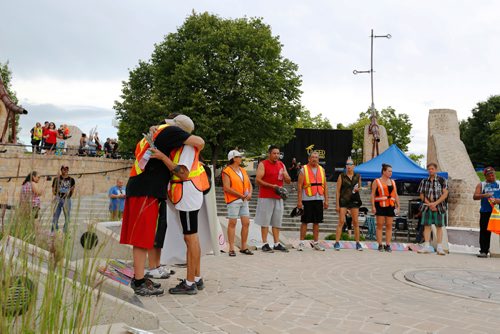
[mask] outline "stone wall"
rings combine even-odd
[[[69,172],[76,182],[75,196],[82,196],[100,193],[107,192],[111,186],[116,184],[117,177],[123,179],[126,184],[132,162],[129,160],[118,160],[102,158],[97,158],[73,156],[64,156],[58,157],[25,153],[21,150],[10,147],[6,153],[0,153],[0,204],[16,204],[19,197],[21,185],[25,177],[30,171],[35,170],[42,175],[51,175],[53,178],[59,171],[61,166],[65,165],[69,166]],[[45,177],[39,181],[47,190],[42,199],[47,199],[51,198],[51,181],[47,181]],[[14,177],[18,175],[22,178],[5,179],[5,177]],[[83,173],[97,173],[88,175]]]
[[[363,139],[364,137],[363,148],[363,163],[368,161],[372,159],[373,136],[370,134],[368,132],[369,125],[366,125],[364,129],[364,134]],[[379,147],[379,154],[387,150],[389,146],[387,132],[384,126],[379,125],[379,134],[380,138]]]
[[[449,109],[433,109],[429,111],[428,124],[428,139],[427,162],[435,162],[438,166],[438,170],[448,172],[449,178],[450,193],[449,198],[449,226],[474,227],[478,227],[479,223],[479,202],[473,200],[472,197],[476,186],[480,181],[474,169],[464,144],[460,139],[459,124],[456,111]]]

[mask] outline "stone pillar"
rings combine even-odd
[[[449,207],[449,226],[472,227],[479,228],[479,202],[472,199],[473,194],[476,186],[480,181],[474,169],[464,144],[460,139],[459,124],[456,111],[449,109],[433,109],[429,111],[428,122],[428,136],[427,163],[434,162],[438,165],[438,170],[448,172],[449,178],[449,188],[450,194],[448,199]]]
[[[369,125],[366,125],[364,129],[363,150],[363,163],[367,161],[372,159],[373,137],[368,131]],[[380,142],[378,143],[379,149],[379,154],[387,150],[389,146],[387,132],[384,126],[379,125],[379,130]]]

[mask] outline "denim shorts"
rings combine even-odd
[[[242,217],[249,217],[249,210],[248,201],[238,201],[227,204],[227,218],[232,219],[236,219]]]

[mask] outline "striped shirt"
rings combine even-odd
[[[432,181],[430,177],[422,180],[420,184],[418,189],[418,193],[423,194],[425,199],[431,202],[434,202],[440,198],[443,194],[444,190],[448,188],[447,180],[442,177],[436,174]],[[437,205],[437,209],[439,213],[446,213],[447,209],[446,200]],[[430,208],[428,206],[424,206],[422,211],[426,211]]]
[[[26,183],[22,185],[21,192],[21,202],[26,203],[30,201],[31,200],[32,207],[40,207],[40,197],[33,192],[32,186],[31,182],[26,182]]]

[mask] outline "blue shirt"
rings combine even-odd
[[[481,194],[489,193],[488,192],[493,194],[493,198],[497,199],[500,198],[500,181],[496,181],[491,183],[486,183],[488,182],[485,181],[481,182],[482,188]],[[490,203],[488,202],[488,198],[481,198],[481,203],[480,212],[492,212],[492,208]]]
[[[110,198],[110,202],[109,209],[111,211],[116,211],[123,212],[124,208],[125,198]],[[118,186],[115,186],[111,187],[108,193],[108,195],[121,195],[125,194],[125,188],[123,185],[120,189]]]

